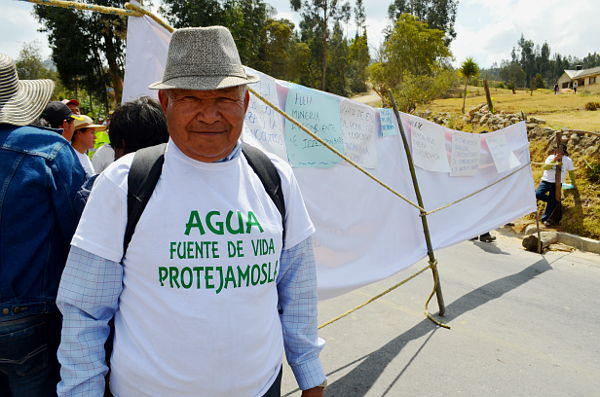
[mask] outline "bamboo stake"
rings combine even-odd
[[[441,289],[437,264],[432,246],[428,224],[425,210],[420,210],[420,214],[427,247],[427,251],[434,281],[435,287],[435,292],[438,304],[440,317],[445,315],[445,306]],[[389,96],[392,104],[399,128],[403,143],[416,196],[418,205],[422,208],[424,208],[423,200],[421,194],[411,153],[403,126],[394,98],[392,94],[388,91]]]

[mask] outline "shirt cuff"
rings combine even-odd
[[[319,357],[315,357],[315,358],[297,365],[291,367],[300,389],[305,390],[321,385],[325,381],[326,377],[321,364]]]

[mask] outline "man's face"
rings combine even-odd
[[[63,123],[60,128],[62,128],[63,129],[62,136],[67,140],[70,142],[73,136],[74,132],[74,120],[71,118],[64,120]]]
[[[80,110],[79,110],[78,106],[73,103],[71,103],[67,105],[73,114],[79,115],[80,114]]]
[[[225,158],[235,146],[241,134],[245,113],[248,106],[249,96],[245,86],[240,86],[217,90],[185,90],[179,89],[159,91],[159,98],[167,120],[167,125],[170,136],[173,141],[182,152],[193,159],[205,162],[213,162]]]

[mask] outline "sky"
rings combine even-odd
[[[592,52],[600,52],[600,0],[459,0],[455,29],[458,35],[450,47],[455,59],[453,63],[456,67],[468,57],[473,57],[480,67],[488,68],[495,62],[510,58],[510,53],[522,34],[528,39],[538,44],[548,43],[552,54],[571,55],[581,58]],[[50,56],[46,34],[38,32],[40,26],[32,14],[33,4],[17,0],[0,0],[0,51],[16,59],[24,43],[37,41],[45,58]],[[367,17],[367,29],[372,56],[383,41],[383,29],[392,23],[387,16],[387,8],[392,0],[364,0]],[[277,17],[290,19],[296,23],[300,20],[298,13],[291,11],[288,0],[265,0],[277,9]],[[354,24],[351,20],[346,28],[348,33],[353,36],[355,31]]]

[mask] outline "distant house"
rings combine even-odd
[[[589,85],[600,84],[600,66],[592,68],[586,69],[582,69],[579,66],[577,70],[565,70],[557,82],[560,88],[573,88],[574,82],[577,82],[578,89],[579,88]]]

